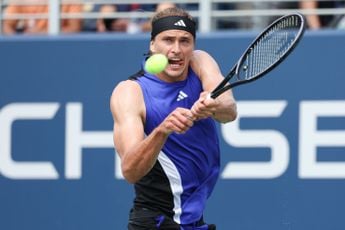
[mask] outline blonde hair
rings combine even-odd
[[[183,9],[177,7],[173,7],[171,8],[167,8],[161,11],[159,11],[153,16],[151,21],[151,25],[153,25],[154,22],[161,18],[167,17],[170,16],[175,16],[186,17],[192,21],[194,21],[193,17],[186,11]]]

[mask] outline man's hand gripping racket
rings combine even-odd
[[[297,13],[283,16],[275,21],[270,25],[260,34],[256,38],[251,44],[221,83],[210,93],[210,97],[214,99],[227,90],[237,86],[243,84],[256,80],[263,76],[284,60],[296,46],[302,37],[305,30],[305,21],[303,16]]]

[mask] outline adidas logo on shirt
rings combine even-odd
[[[180,101],[188,97],[188,95],[182,91],[179,91],[178,98],[177,96],[177,101]]]
[[[186,25],[182,19],[178,21],[173,25],[177,26],[186,27]]]

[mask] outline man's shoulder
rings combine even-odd
[[[126,80],[119,82],[116,86],[114,90],[114,92],[123,93],[133,93],[138,91],[139,89],[140,91],[140,86],[137,81],[134,81],[129,79],[127,80]]]
[[[126,80],[118,83],[115,87],[111,96],[110,103],[111,110],[115,116],[122,116],[121,113],[129,114],[139,114],[142,118],[145,110],[144,101],[140,86],[136,81]]]

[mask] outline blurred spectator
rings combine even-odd
[[[238,23],[236,22],[237,20],[232,17],[230,18],[221,18],[217,19],[217,30],[230,29],[234,29],[238,27]],[[219,3],[215,5],[215,6],[217,10],[227,10],[225,11],[233,10],[237,7],[235,6],[239,3]]]
[[[338,20],[336,24],[336,28],[339,29],[345,29],[345,15],[341,15]]]
[[[254,15],[256,14],[251,15],[249,14],[245,16],[232,17],[228,18],[222,18],[218,19],[217,24],[217,29],[263,29],[280,16],[260,15]],[[253,10],[268,10],[270,11],[276,9],[295,9],[298,7],[298,3],[293,2],[277,1],[270,1],[264,2],[260,1],[245,1],[241,2],[223,3],[219,3],[215,6],[219,10],[236,10],[240,11]]]
[[[123,5],[117,4],[111,4],[101,5],[97,11],[101,13],[101,17],[97,20],[97,32],[111,32],[116,31],[121,32],[134,33],[147,32],[151,31],[151,24],[150,19],[143,19],[117,18],[111,17],[111,14],[117,12],[129,12],[127,13],[138,11],[146,11],[151,12],[156,11],[160,11],[167,8],[177,6],[173,3],[169,2],[164,2],[157,4],[121,4]]]
[[[171,8],[176,7],[176,4],[175,4],[171,2],[163,2],[158,4],[157,3],[155,10],[155,12],[158,12],[168,8]],[[151,30],[151,20],[148,20],[146,21],[140,25],[141,29],[141,31],[146,32],[150,32]]]
[[[334,15],[325,15],[311,14],[307,14],[306,16],[308,27],[313,30],[319,29],[327,27],[336,27],[336,22],[337,24],[340,18],[341,17]],[[312,0],[308,1],[304,0],[300,2],[300,8],[303,9],[315,10],[320,9],[330,9],[339,7],[344,6],[344,1],[324,1]]]
[[[97,30],[97,19],[87,17],[85,18],[84,18],[82,31],[91,32],[96,32]],[[101,5],[99,4],[89,3],[85,3],[82,10],[84,14],[96,13],[99,12]]]
[[[86,19],[84,25],[84,31],[112,32],[122,32],[135,33],[143,31],[141,27],[146,20],[139,18],[134,18],[126,17],[128,18],[120,17],[117,18],[111,15],[116,12],[125,12],[129,13],[139,11],[154,11],[156,4],[89,4],[84,5],[84,12],[88,13],[93,12],[91,13],[97,12],[102,15],[97,19]]]
[[[172,8],[176,7],[176,4],[171,2],[161,2],[163,3],[159,3],[156,7],[156,12],[158,12],[164,10],[168,8]]]
[[[48,19],[44,18],[37,19],[33,18],[27,19],[7,19],[3,21],[3,33],[6,34],[24,33],[29,34],[44,34],[48,32]],[[9,16],[15,14],[34,14],[32,15],[48,14],[48,4],[32,5],[20,5],[10,2],[4,11],[4,17]],[[82,27],[82,19],[62,19],[60,23],[62,33],[71,33],[80,32]],[[82,13],[82,5],[78,4],[61,4],[61,13]],[[29,3],[33,0],[23,0],[24,3]]]
[[[158,4],[131,4],[131,8],[130,11],[135,12],[133,11],[138,11],[157,12],[163,10],[167,8],[174,7],[177,5],[173,3],[168,1],[164,1]],[[151,19],[146,19],[143,18],[139,19],[131,19],[127,30],[128,33],[149,32],[151,31]]]
[[[197,11],[199,8],[199,3],[178,3],[180,4],[175,4],[179,7],[189,11]]]
[[[255,2],[253,3],[255,8],[258,9],[274,10],[275,9],[298,9],[298,3],[296,2],[291,2],[277,1],[275,2],[267,2],[263,4],[258,3],[260,2]],[[263,29],[269,25],[275,20],[282,16],[280,15],[277,15],[273,16],[254,16],[252,22],[252,28],[259,29]]]
[[[103,32],[120,29],[120,31],[121,31],[125,30],[122,28],[116,28],[111,26],[116,19],[114,17],[110,17],[110,14],[113,13],[123,11],[127,11],[129,7],[128,4],[123,5],[111,4],[101,4],[89,3],[85,3],[83,8],[83,12],[86,13],[100,13],[101,15],[98,19],[92,18],[85,18],[84,20],[83,27],[83,31],[92,32]],[[122,27],[125,25],[121,26]]]
[[[97,31],[100,32],[114,31],[123,32],[127,32],[129,24],[129,20],[122,18],[118,18],[106,17],[108,16],[112,13],[114,13],[118,11],[118,9],[117,5],[113,4],[109,4],[107,5],[103,5],[101,6],[99,11],[101,14],[101,18],[97,20]]]

